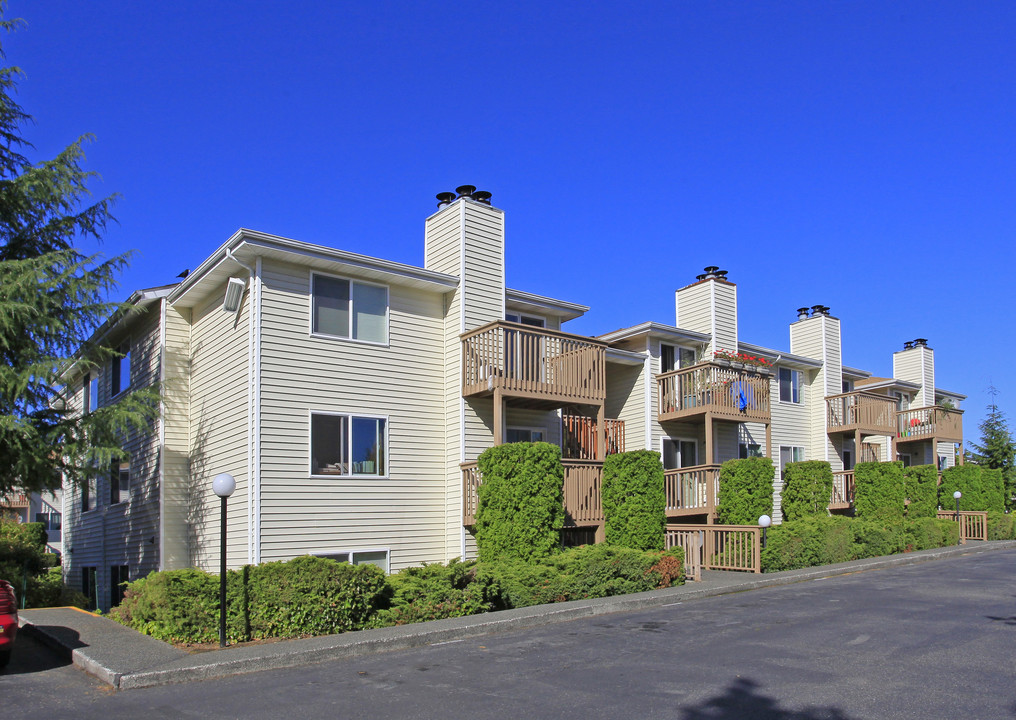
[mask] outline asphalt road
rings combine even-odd
[[[21,635],[8,673],[0,676],[0,703],[5,717],[34,718],[284,718],[634,718],[808,720],[823,718],[958,718],[984,720],[1016,717],[1016,549],[941,560],[681,603],[644,612],[602,616],[529,630],[405,651],[211,681],[113,693],[84,673],[61,664]]]

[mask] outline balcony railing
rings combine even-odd
[[[664,471],[664,481],[666,513],[668,517],[709,514],[715,511],[719,489],[720,465],[702,465]]]
[[[890,436],[896,433],[896,400],[887,396],[861,392],[852,392],[826,397],[827,415],[827,431],[845,432],[858,430],[865,433]]]
[[[753,369],[738,369],[708,362],[658,375],[659,405],[659,421],[676,420],[711,413],[721,419],[740,421],[770,422],[770,377]]]
[[[829,505],[829,509],[847,509],[853,505],[855,494],[855,485],[854,470],[848,471],[839,471],[833,473],[833,486]]]
[[[566,459],[562,461],[564,474],[563,481],[563,504],[565,512],[565,525],[570,527],[597,524],[603,521],[601,492],[602,486],[602,461]],[[478,488],[482,481],[482,476],[475,461],[460,464],[463,481],[463,524],[469,526],[474,525],[478,508]]]
[[[30,504],[27,494],[17,493],[13,493],[5,496],[0,496],[0,508],[16,509],[27,508]]]
[[[578,459],[593,460],[597,458],[598,444],[598,434],[595,419],[586,416],[570,414],[562,414],[563,437],[562,442],[562,456],[567,459]],[[616,419],[605,419],[605,455],[624,452],[624,421]]]
[[[962,411],[957,409],[947,409],[937,406],[933,406],[897,412],[897,442],[903,442],[934,438],[944,441],[962,442],[963,437],[962,426]]]
[[[551,401],[561,403],[598,404],[604,401],[606,393],[606,343],[580,336],[498,320],[462,335],[462,396],[488,395],[499,389],[509,396]]]

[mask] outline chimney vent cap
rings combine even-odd
[[[492,193],[485,191],[474,191],[471,198],[478,202],[489,205],[491,204]]]
[[[461,197],[472,198],[473,193],[476,192],[476,187],[471,185],[463,185],[456,188],[456,191],[461,199]]]

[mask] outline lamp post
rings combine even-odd
[[[762,549],[766,549],[767,529],[771,526],[772,522],[770,515],[763,514],[758,519],[758,524],[762,531],[762,538],[761,545]]]
[[[220,473],[214,477],[212,487],[214,492],[220,499],[220,602],[219,635],[220,647],[226,647],[226,534],[227,512],[227,498],[234,492],[236,485],[234,477],[227,473]]]
[[[955,518],[959,526],[960,531],[959,536],[959,544],[963,544],[963,526],[960,520],[959,501],[963,494],[957,489],[953,494],[955,502]]]

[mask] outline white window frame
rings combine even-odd
[[[338,550],[327,550],[312,552],[312,556],[336,560],[340,562],[346,562],[352,565],[365,564],[356,562],[357,554],[384,553],[385,557],[385,566],[383,569],[386,575],[391,574],[391,547],[384,547],[368,548],[370,547],[351,550],[342,549]],[[345,555],[345,559],[339,557]]]
[[[667,441],[676,444],[679,467],[673,469],[682,469],[690,467],[697,467],[706,463],[700,462],[700,458],[699,443],[697,438],[672,436],[667,435],[660,438],[659,450],[662,463],[665,456],[664,451],[664,446]],[[695,465],[683,465],[683,454],[681,451],[681,443],[690,443],[694,445],[695,449]]]
[[[785,404],[800,405],[804,404],[804,375],[803,371],[784,367],[777,369],[777,396],[778,402]],[[791,400],[782,400],[782,373],[785,370],[791,373]],[[793,389],[795,377],[797,381],[797,400],[793,401]]]
[[[389,453],[390,420],[388,415],[352,412],[341,412],[311,409],[308,415],[308,475],[313,478],[331,479],[338,478],[359,478],[381,480],[390,478],[391,473],[391,459]],[[348,418],[347,429],[347,447],[352,449],[352,434],[353,420],[358,418],[363,419],[384,420],[384,441],[385,475],[374,473],[369,474],[352,472],[353,460],[349,458],[349,468],[350,472],[341,474],[315,474],[313,466],[313,419],[315,415]]]
[[[308,300],[308,322],[309,336],[315,338],[355,343],[380,347],[389,347],[391,339],[391,295],[390,286],[385,284],[365,281],[351,277],[315,271],[311,271],[309,275]],[[314,276],[316,276],[345,281],[350,284],[349,319],[348,336],[342,336],[314,331]],[[353,336],[354,316],[355,312],[353,306],[353,285],[361,285],[385,289],[385,342],[359,339]]]
[[[802,446],[781,446],[779,448],[779,454],[778,458],[780,477],[782,480],[785,469],[785,465],[782,459],[783,453],[783,449],[791,450],[791,458],[787,464],[805,461],[806,457],[806,449]]]
[[[130,336],[122,341],[117,345],[116,352],[126,357],[115,357],[111,359],[109,374],[110,386],[110,398],[115,399],[130,389],[134,379],[132,368],[132,354],[133,346]],[[128,377],[125,385],[122,371],[124,360],[126,363]],[[114,368],[117,368],[117,378],[119,387],[114,388],[113,378],[114,376]],[[127,353],[122,353],[123,347],[127,347]]]
[[[506,427],[505,437],[507,438],[508,432],[513,430],[517,431],[540,432],[543,436],[543,440],[535,441],[531,440],[527,442],[548,442],[547,438],[548,436],[548,429],[543,427],[531,426],[510,425]]]
[[[547,328],[547,318],[543,316],[506,310],[505,315],[505,322],[512,322],[530,327],[537,327],[545,329]],[[538,325],[530,323],[524,323],[523,318],[534,320],[538,320],[542,323]],[[509,315],[518,318],[514,320],[509,319]]]

